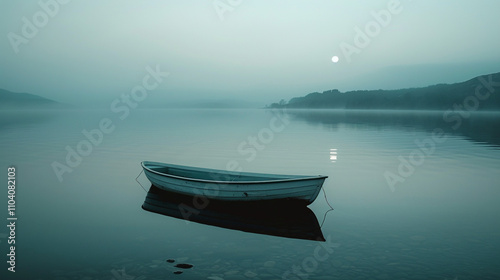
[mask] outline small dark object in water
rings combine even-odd
[[[188,269],[194,266],[190,264],[176,264],[175,267],[184,269]]]
[[[173,259],[167,259],[166,262],[171,263],[175,262],[175,260]]]
[[[182,271],[176,271],[172,273],[176,274],[181,274],[184,272]]]

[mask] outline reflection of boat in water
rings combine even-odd
[[[206,197],[198,196],[189,196],[163,190],[152,185],[141,208],[148,211],[154,212],[168,216],[208,225],[254,233],[292,238],[312,240],[325,241],[315,214],[307,207],[303,204],[299,203],[275,201],[271,203],[261,202],[232,202],[212,200]]]
[[[187,195],[196,195],[202,193],[207,190],[214,190],[211,199],[227,201],[251,201],[274,200],[282,199],[303,201],[303,203],[310,204],[316,199],[327,176],[280,175],[274,174],[267,174],[244,172],[236,172],[202,168],[184,166],[162,163],[145,161],[141,163],[147,178],[151,181],[151,183],[161,189]]]

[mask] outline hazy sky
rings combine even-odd
[[[344,90],[421,86],[441,82],[456,82],[482,74],[500,71],[500,16],[500,1],[420,0],[309,1],[237,0],[198,1],[190,0],[105,0],[101,1],[65,0],[17,1],[1,0],[1,64],[0,87],[12,91],[34,93],[63,102],[108,106],[113,99],[141,84],[149,66],[171,73],[150,95],[147,101],[156,104],[196,99],[205,100],[213,98],[254,101],[262,105],[279,100],[336,88]],[[332,62],[332,56],[338,56],[338,63]]]

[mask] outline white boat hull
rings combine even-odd
[[[165,190],[193,196],[200,196],[212,199],[227,201],[256,201],[279,200],[286,199],[303,201],[307,204],[311,203],[316,199],[327,176],[294,176],[267,174],[240,172],[233,172],[209,169],[182,166],[152,162],[143,162],[142,164],[146,176],[154,186]],[[161,172],[164,170],[175,170],[172,175],[166,172]]]

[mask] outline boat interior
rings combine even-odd
[[[287,178],[291,177],[267,176],[261,176],[247,175],[244,173],[239,174],[235,174],[227,172],[210,172],[199,170],[191,170],[172,167],[154,166],[149,168],[161,173],[168,174],[180,177],[205,180],[229,182],[234,181],[262,181],[277,180]]]

